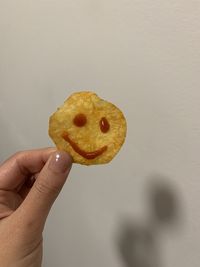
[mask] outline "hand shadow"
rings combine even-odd
[[[121,257],[126,267],[156,267],[160,266],[159,264],[158,251],[158,247],[155,233],[147,225],[143,223],[137,224],[132,221],[127,222],[123,225],[118,241],[118,249]]]
[[[180,209],[177,194],[174,189],[170,184],[167,178],[159,175],[155,175],[149,179],[150,183],[147,187],[147,203],[149,212],[148,216],[147,221],[141,221],[140,223],[136,223],[135,220],[128,219],[124,219],[122,226],[119,230],[117,241],[117,245],[118,251],[126,267],[161,267],[160,251],[159,250],[159,237],[160,231],[164,231],[168,226],[168,228],[175,225],[179,225],[180,221]]]

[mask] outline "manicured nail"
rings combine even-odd
[[[48,166],[51,171],[58,173],[64,173],[70,170],[72,164],[72,160],[69,154],[63,151],[57,151],[51,155],[50,160]]]

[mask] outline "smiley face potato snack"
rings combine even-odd
[[[107,163],[112,160],[119,150],[124,142],[126,135],[126,121],[122,112],[114,105],[106,101],[101,99],[93,92],[82,91],[71,95],[64,103],[50,118],[49,123],[49,134],[59,150],[67,151],[72,157],[74,162],[77,163],[86,165],[101,164]]]

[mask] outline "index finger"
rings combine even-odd
[[[12,190],[15,189],[21,184],[25,181],[26,177],[28,177],[32,174],[38,173],[42,169],[49,157],[55,150],[54,148],[43,148],[45,149],[41,149],[25,151],[19,152],[14,155],[3,163],[0,167],[0,189],[8,190]]]

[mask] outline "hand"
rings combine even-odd
[[[71,168],[72,161],[70,156],[64,152],[59,152],[54,149],[43,149],[39,150],[20,152],[13,156],[0,166],[0,266],[5,267],[40,267],[42,260],[42,234],[45,222],[52,205],[64,184]]]

